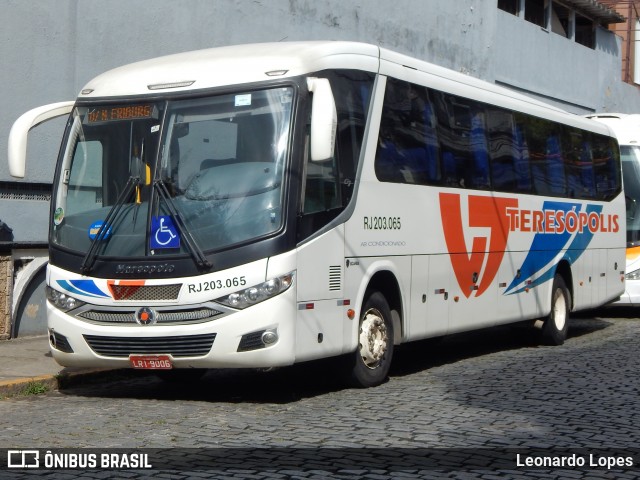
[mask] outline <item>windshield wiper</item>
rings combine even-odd
[[[162,199],[164,200],[171,215],[176,221],[177,226],[194,261],[199,268],[211,269],[212,265],[206,257],[204,253],[191,234],[171,197],[163,180],[159,179],[154,181],[154,189],[156,189]]]
[[[135,188],[140,182],[140,178],[136,177],[130,176],[122,191],[114,204],[109,211],[106,217],[92,241],[82,263],[81,268],[82,273],[86,275],[90,273],[94,265],[97,254],[98,246],[101,241],[106,238],[108,232],[111,227],[111,221],[116,218],[119,212],[127,199],[131,195]]]

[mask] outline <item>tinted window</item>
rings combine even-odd
[[[322,162],[313,162],[307,157],[304,169],[304,180],[300,211],[301,215],[298,233],[299,240],[306,238],[333,220],[349,203],[353,195],[355,180],[366,123],[374,75],[369,73],[351,70],[334,70],[319,73],[315,75],[329,80],[336,105],[338,123],[334,156]]]
[[[481,189],[583,199],[610,199],[620,191],[619,157],[614,139],[547,120],[389,78],[387,82],[375,162],[375,172],[379,180],[387,182],[432,185],[460,188]]]

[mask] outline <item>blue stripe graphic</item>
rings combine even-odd
[[[57,280],[57,283],[66,290],[77,295],[87,296],[97,298],[111,298],[101,290],[100,290],[93,280],[88,280],[81,279],[77,280]]]
[[[504,294],[513,294],[521,292],[528,288],[532,288],[542,284],[552,279],[555,273],[556,262],[550,264],[571,239],[572,235],[566,230],[562,233],[542,232],[535,235],[529,252],[520,269],[520,275],[513,280]],[[585,226],[582,232],[576,233],[566,251],[564,256],[572,265],[583,254],[593,237],[593,233]],[[570,203],[549,201],[543,203],[543,211],[550,210],[560,210],[565,212],[565,223],[566,221],[566,214],[572,210],[578,213],[581,207],[580,203]],[[594,213],[600,214],[603,206],[593,205],[587,205],[586,210],[587,215]],[[516,289],[521,284],[545,269],[547,269],[529,284],[523,285]]]

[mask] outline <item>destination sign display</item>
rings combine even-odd
[[[109,106],[93,108],[88,111],[86,118],[88,123],[92,123],[127,120],[133,120],[151,118],[157,118],[157,111],[154,105],[130,105],[128,106]]]

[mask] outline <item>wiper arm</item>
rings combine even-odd
[[[206,257],[204,253],[195,240],[188,229],[178,209],[172,199],[163,180],[159,179],[154,181],[154,187],[165,202],[172,217],[176,220],[177,226],[181,233],[186,245],[196,264],[200,268],[210,269],[212,265]]]
[[[109,211],[106,217],[92,241],[80,267],[82,272],[85,276],[91,272],[97,256],[97,251],[99,243],[105,238],[111,226],[111,221],[116,218],[119,212],[127,199],[131,194],[135,188],[140,182],[140,178],[136,177],[130,176],[123,190],[120,194],[116,201]]]

